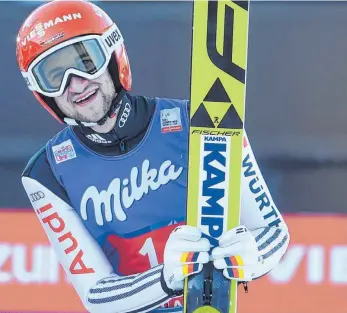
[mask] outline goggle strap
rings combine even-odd
[[[21,73],[23,77],[26,82],[27,86],[30,89],[28,90],[35,91],[36,89],[36,85],[31,76],[28,72],[21,72]]]

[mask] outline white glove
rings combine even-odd
[[[237,226],[221,236],[219,240],[219,246],[212,250],[212,257],[215,268],[223,270],[223,274],[226,278],[239,281],[251,281],[255,275],[255,271],[261,260],[260,254],[254,237],[248,229],[244,226]]]
[[[203,265],[209,261],[209,256],[208,252],[210,248],[210,242],[205,238],[201,238],[202,234],[199,229],[188,225],[178,227],[171,233],[164,250],[164,258],[163,277],[167,287],[171,290],[182,290],[184,287],[184,279],[188,276],[201,271],[203,267]]]

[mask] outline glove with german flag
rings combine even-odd
[[[223,276],[229,279],[245,282],[253,280],[258,267],[261,263],[261,259],[255,238],[249,230],[244,226],[240,225],[228,231],[219,238],[219,246],[212,250],[212,257],[215,269],[223,270]]]
[[[170,235],[164,250],[164,256],[163,279],[167,288],[173,291],[181,291],[184,287],[184,279],[188,276],[201,271],[204,264],[209,262],[209,257],[210,243],[206,238],[202,238],[202,233],[198,228],[186,225],[176,227]]]

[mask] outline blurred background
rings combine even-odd
[[[277,205],[284,214],[292,235],[292,241],[287,253],[277,268],[261,280],[250,284],[248,295],[240,290],[239,313],[347,313],[347,210],[345,206],[347,173],[347,35],[347,2],[257,1],[251,4],[250,19],[246,119],[246,129],[259,164]],[[0,83],[2,95],[0,121],[0,228],[0,312],[84,312],[83,308],[56,261],[21,185],[20,176],[30,157],[52,136],[62,128],[37,102],[26,87],[16,64],[15,45],[17,31],[27,15],[41,3],[28,1],[0,1],[1,70]],[[125,38],[133,75],[133,93],[176,98],[189,98],[192,3],[188,1],[148,2],[144,1],[110,2],[97,1],[99,5],[117,22]]]

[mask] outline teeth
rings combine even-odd
[[[88,93],[82,98],[78,99],[73,102],[78,103],[79,103],[86,99],[92,95],[96,93],[97,90],[94,90]]]

